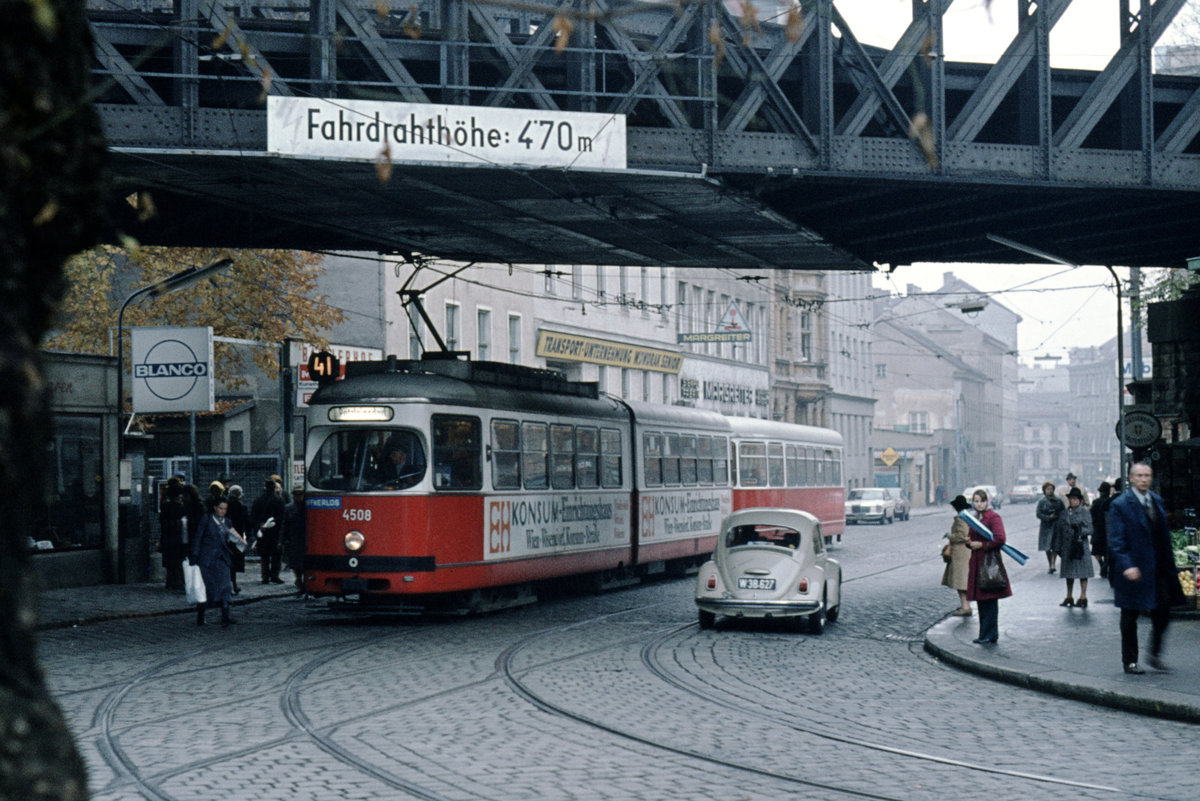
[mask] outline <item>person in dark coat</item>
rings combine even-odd
[[[184,521],[183,485],[180,479],[174,476],[167,481],[160,507],[160,545],[165,573],[165,585],[168,590],[184,590],[182,563],[187,556],[188,551],[183,538]]]
[[[1152,622],[1149,665],[1158,670],[1168,670],[1161,658],[1171,607],[1185,601],[1178,579],[1165,507],[1160,496],[1150,490],[1152,471],[1148,464],[1140,462],[1131,466],[1128,478],[1128,489],[1110,503],[1108,526],[1109,550],[1111,555],[1110,576],[1113,580],[1115,605],[1120,608],[1121,658],[1124,671],[1131,674],[1145,673],[1138,663],[1137,618],[1147,611]]]
[[[972,496],[973,515],[992,532],[994,538],[989,540],[971,528],[968,546],[972,551],[968,576],[968,600],[975,601],[979,616],[979,635],[973,642],[979,644],[995,644],[998,640],[998,600],[1012,595],[1011,583],[1005,575],[1005,586],[1002,590],[984,591],[977,586],[977,576],[986,551],[999,549],[1007,541],[1001,516],[989,507],[987,491],[977,489]]]
[[[1097,489],[1097,496],[1091,507],[1091,513],[1093,529],[1092,540],[1092,554],[1098,562],[1100,578],[1108,578],[1108,556],[1107,517],[1112,498],[1112,489],[1110,484],[1106,481],[1101,483]]]
[[[1048,565],[1048,573],[1055,574],[1057,553],[1054,549],[1054,543],[1055,531],[1058,519],[1065,510],[1065,504],[1055,495],[1055,485],[1047,480],[1042,486],[1043,497],[1038,502],[1035,513],[1040,522],[1038,542],[1038,549],[1046,553]]]
[[[198,488],[193,484],[184,482],[183,487],[184,526],[183,531],[183,541],[189,553],[197,530],[205,514],[205,506]]]
[[[227,493],[227,517],[233,530],[241,534],[245,538],[250,536],[250,516],[249,511],[243,502],[243,489],[238,485],[234,484],[229,487]],[[245,555],[243,550],[231,542],[229,545],[231,561],[231,578],[232,588],[235,595],[241,593],[237,581],[237,574],[245,571]]]
[[[197,625],[204,625],[206,605],[220,606],[223,625],[226,626],[235,622],[230,615],[230,605],[232,601],[232,585],[230,579],[230,558],[227,544],[232,537],[241,537],[231,530],[227,516],[227,503],[223,500],[218,500],[211,507],[209,512],[200,520],[191,545],[190,562],[199,566],[204,582],[208,602],[197,604]]]
[[[292,495],[292,501],[285,506],[285,528],[284,557],[289,568],[294,572],[296,586],[302,592],[304,591],[303,578],[303,560],[306,548],[306,525],[304,501],[304,492],[303,488],[296,488]]]
[[[281,488],[273,479],[269,478],[265,481],[263,490],[251,507],[250,524],[256,540],[255,547],[259,554],[262,566],[262,583],[284,583],[279,576],[281,567],[280,538],[285,519],[285,506],[281,496]]]
[[[1083,492],[1079,487],[1073,487],[1068,493],[1068,507],[1058,520],[1056,527],[1054,549],[1061,557],[1059,576],[1066,580],[1066,597],[1059,606],[1088,608],[1087,592],[1088,579],[1093,577],[1092,553],[1089,541],[1093,533],[1090,510],[1082,506]],[[1078,600],[1072,598],[1075,578],[1080,580],[1080,595]]]

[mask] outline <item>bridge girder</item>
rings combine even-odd
[[[1145,0],[1139,13],[1123,15],[1121,47],[1103,71],[1050,70],[1049,34],[1072,0],[1020,0],[1018,34],[995,65],[945,62],[941,20],[954,0],[914,0],[914,19],[890,51],[862,45],[832,0],[803,0],[802,23],[741,20],[716,1],[670,6],[614,0],[503,4],[431,0],[388,11],[372,0],[255,0],[129,0],[135,8],[88,0],[96,50],[97,91],[122,195],[147,190],[156,197],[160,217],[141,223],[123,210],[117,224],[147,243],[396,250],[479,260],[760,267],[858,267],[926,261],[1013,261],[1016,256],[986,238],[994,233],[1087,263],[1177,267],[1200,250],[1200,78],[1151,74],[1149,51],[1186,0]],[[628,114],[629,171],[622,175],[395,165],[391,187],[378,184],[372,164],[268,164],[263,99],[271,94]],[[619,199],[638,212],[621,220]],[[568,26],[570,42],[560,49],[558,34]]]

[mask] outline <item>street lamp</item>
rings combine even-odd
[[[136,300],[140,300],[149,295],[160,296],[190,287],[233,266],[233,259],[225,258],[203,268],[191,267],[136,290],[125,299],[120,308],[118,316],[117,348],[118,360],[117,393],[118,423],[123,412],[124,371],[123,354],[123,318],[126,308]],[[123,460],[125,456],[125,430],[123,426],[118,437],[118,460]]]
[[[1112,266],[1105,265],[1114,279],[1117,301],[1117,351],[1118,426],[1120,443],[1118,463],[1118,477],[1125,477],[1126,433],[1125,429],[1124,376],[1123,319],[1121,282]],[[991,241],[1048,261],[1077,269],[1078,264],[1033,247],[993,234],[987,234],[986,238]]]

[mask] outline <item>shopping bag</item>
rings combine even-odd
[[[189,603],[196,604],[205,603],[207,599],[206,590],[199,565],[191,564],[186,558],[182,564],[184,574],[186,599]]]

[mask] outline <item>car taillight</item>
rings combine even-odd
[[[798,587],[798,591],[802,593],[807,593],[809,588],[809,582],[807,578],[802,578],[799,583]]]
[[[711,590],[716,588],[717,584],[717,579],[714,573],[708,577],[706,584],[707,589]]]

